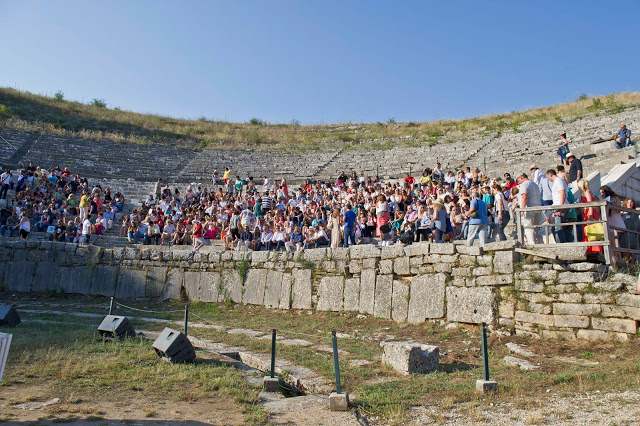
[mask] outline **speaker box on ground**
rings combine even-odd
[[[169,328],[165,328],[155,341],[153,347],[158,355],[165,358],[172,363],[179,363],[188,361],[194,359],[196,356],[194,348],[186,336],[180,332]]]
[[[20,323],[21,321],[20,317],[17,310],[14,306],[6,305],[0,305],[0,326],[14,326]]]
[[[136,335],[136,332],[128,318],[123,316],[107,315],[99,325],[98,330],[102,336],[123,339],[127,337],[132,337]]]

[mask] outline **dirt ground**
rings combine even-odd
[[[150,423],[159,424],[166,423],[211,424],[230,425],[243,424],[244,415],[231,399],[223,396],[212,398],[189,401],[167,401],[152,395],[140,395],[133,391],[121,391],[117,389],[100,395],[80,395],[66,393],[65,389],[47,385],[14,384],[0,388],[0,420],[10,424],[20,422],[47,424],[71,422],[75,424],[91,423],[96,424],[135,424]],[[56,398],[60,401],[40,408],[36,406]],[[23,404],[32,404],[34,407],[22,408]]]

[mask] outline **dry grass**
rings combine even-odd
[[[474,132],[485,134],[497,134],[508,129],[518,132],[523,125],[536,122],[573,120],[591,114],[616,113],[628,108],[636,108],[640,99],[640,93],[620,93],[523,111],[458,120],[443,120],[431,122],[383,123],[346,123],[322,125],[270,124],[257,120],[246,123],[236,123],[203,119],[188,120],[149,114],[144,114],[61,100],[6,88],[0,88],[0,124],[9,129],[30,132],[40,132],[64,137],[97,140],[105,139],[120,143],[149,144],[160,143],[196,149],[220,149],[227,150],[245,148],[268,150],[285,150],[386,149],[396,146],[418,146],[449,142]],[[390,138],[408,138],[399,140]]]

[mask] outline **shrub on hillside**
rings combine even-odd
[[[64,100],[64,95],[62,91],[58,90],[54,95],[54,99],[58,101],[60,101]]]
[[[106,102],[104,99],[100,99],[94,98],[90,105],[96,107],[101,108],[105,108],[107,107]]]

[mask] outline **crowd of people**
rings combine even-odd
[[[17,233],[24,239],[33,230],[47,233],[52,240],[89,244],[92,235],[101,235],[120,219],[120,234],[133,244],[192,245],[195,251],[218,239],[228,250],[282,250],[290,252],[319,247],[346,247],[357,243],[402,244],[423,241],[439,243],[461,239],[472,246],[477,238],[481,246],[491,239],[502,241],[508,239],[504,229],[515,218],[515,208],[578,203],[597,200],[598,196],[590,190],[579,159],[568,150],[569,141],[563,133],[558,151],[562,164],[544,172],[534,165],[514,179],[509,173],[491,179],[477,168],[446,172],[440,163],[425,169],[418,178],[408,175],[400,180],[385,182],[376,177],[343,172],[332,182],[309,181],[290,187],[284,179],[274,182],[264,175],[258,184],[253,178],[233,177],[231,168],[213,172],[210,186],[189,185],[183,193],[158,180],[152,194],[132,211],[121,215],[125,201],[123,195],[97,185],[91,187],[86,179],[66,169],[57,168],[49,170],[31,165],[21,171],[16,184],[9,170],[0,175],[2,200],[13,190],[0,216],[0,233],[12,236]],[[566,225],[572,222],[600,219],[598,209],[567,208],[520,213],[527,244],[549,240],[539,226],[548,223],[556,242],[589,241],[587,227]],[[612,215],[617,227],[639,230],[638,216]],[[609,187],[602,186],[599,196],[614,203],[622,203]],[[583,195],[577,200],[568,186],[576,181]],[[637,247],[637,238],[627,237],[626,245]],[[635,208],[634,200],[624,200],[624,206]]]

